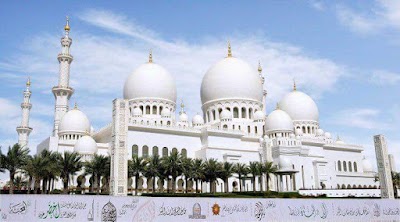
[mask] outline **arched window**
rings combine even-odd
[[[146,106],[146,114],[150,114],[150,106]]]
[[[255,128],[255,134],[257,134],[258,133],[257,126]]]
[[[249,110],[249,118],[252,119],[253,119],[253,112],[251,111],[253,111],[251,107]]]
[[[171,122],[169,121],[167,121],[167,126],[170,126],[171,124]]]
[[[216,110],[213,110],[214,121],[215,120],[217,120],[217,114]]]
[[[152,114],[155,115],[157,114],[157,106],[154,105],[153,107]]]
[[[306,129],[304,125],[302,128],[303,134],[305,134],[306,133]]]
[[[159,155],[158,152],[158,148],[159,147],[155,146],[154,145],[152,153],[153,155],[154,156]]]
[[[354,172],[357,172],[357,163],[355,162],[353,163],[354,167]]]
[[[184,147],[181,152],[182,156],[182,157],[187,158],[187,151]]]
[[[142,157],[147,158],[149,153],[149,149],[148,146],[144,145],[146,146],[143,146],[142,151]]]
[[[178,152],[177,148],[173,148],[172,151],[172,153],[177,153]]]
[[[241,118],[246,118],[246,111],[245,107],[242,107],[241,110]]]
[[[137,145],[133,145],[132,148],[132,156],[138,156],[138,146]]]
[[[349,160],[348,163],[349,172],[352,172],[352,164]]]
[[[347,165],[345,161],[343,161],[343,168],[344,172],[347,172]]]
[[[310,126],[308,126],[307,129],[307,133],[310,134],[311,132]]]
[[[161,115],[163,108],[163,106],[160,106],[160,115]]]
[[[248,133],[252,132],[251,131],[251,127],[249,125],[248,127]]]
[[[142,112],[143,115],[144,113],[144,107],[145,106],[141,105],[140,108]]]
[[[223,125],[223,129],[228,129],[228,126],[227,125]]]
[[[167,157],[168,155],[168,148],[166,147],[164,147],[162,151],[162,157]]]
[[[342,171],[341,161],[338,161],[338,171]]]
[[[237,107],[234,107],[233,110],[233,118],[239,118],[239,112]]]

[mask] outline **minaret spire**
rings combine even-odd
[[[293,79],[293,91],[296,91],[297,90],[296,83],[295,79]]]
[[[181,108],[180,114],[185,113],[184,106],[185,108],[185,106],[182,98],[181,102],[181,106],[180,104]]]
[[[232,57],[232,53],[230,41],[228,39],[228,53],[227,57]]]
[[[149,55],[149,63],[152,63],[153,61],[152,50],[150,50]]]
[[[69,109],[69,100],[72,95],[74,91],[69,85],[70,75],[70,66],[73,60],[73,56],[70,53],[70,48],[72,44],[72,40],[69,36],[70,27],[68,15],[66,19],[66,24],[64,27],[65,32],[65,36],[61,38],[61,44],[62,48],[61,53],[58,54],[59,68],[59,78],[58,85],[52,88],[53,93],[55,98],[55,112],[53,132],[53,136],[58,136],[58,126],[61,119],[64,115]]]
[[[27,147],[28,145],[29,140],[29,136],[32,130],[33,130],[29,125],[30,110],[32,106],[30,102],[31,93],[30,88],[31,82],[29,76],[28,79],[26,83],[26,89],[23,93],[24,96],[23,101],[21,104],[22,112],[22,116],[21,125],[16,128],[16,130],[18,134],[18,144],[22,147]]]
[[[267,90],[265,88],[265,79],[263,75],[262,74],[262,70],[263,72],[262,68],[260,60],[259,60],[258,64],[258,68],[259,76],[260,76],[263,87],[263,106],[262,110],[265,114],[266,112],[266,102]]]

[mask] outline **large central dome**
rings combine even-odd
[[[262,83],[260,77],[256,70],[244,61],[234,57],[228,56],[215,64],[209,69],[203,78],[201,88],[201,98],[203,105],[209,102],[224,99],[245,99],[254,100],[260,102],[262,101],[262,92],[263,94]]]
[[[124,88],[124,99],[157,99],[163,99],[168,100],[175,103],[176,99],[176,87],[174,78],[170,74],[166,69],[161,66],[150,61],[150,62],[143,64],[136,69],[128,78],[125,83]]]

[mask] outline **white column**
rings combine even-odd
[[[118,196],[127,196],[127,168],[128,152],[127,143],[128,123],[129,115],[128,117],[129,110],[127,101],[122,99],[115,99],[113,102],[113,118],[112,125],[111,158],[111,181],[110,185],[111,195]]]

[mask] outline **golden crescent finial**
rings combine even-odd
[[[30,87],[31,84],[30,77],[28,77],[26,84],[27,87]]]
[[[69,31],[70,31],[69,21],[69,17],[67,15],[66,17],[66,26],[65,24],[64,30],[68,32]]]
[[[258,71],[261,75],[262,71],[262,68],[259,60],[258,65]]]
[[[228,39],[228,57],[232,57],[232,53],[230,41]]]
[[[152,63],[153,62],[152,49],[150,49],[149,56],[149,63]]]
[[[296,83],[295,79],[293,79],[293,91],[296,91],[297,90]]]
[[[276,110],[279,110],[280,109],[279,104],[280,103],[276,103]]]
[[[76,103],[75,101],[74,108],[74,109],[78,109],[77,101]]]

